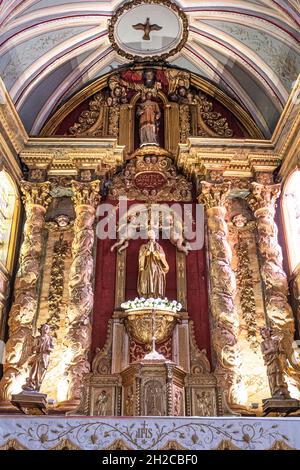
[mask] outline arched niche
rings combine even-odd
[[[124,145],[130,154],[135,148],[134,139],[135,119],[135,98],[138,99],[142,90],[152,89],[159,100],[164,103],[164,147],[174,153],[179,143],[185,143],[188,137],[209,137],[227,139],[260,139],[264,137],[249,114],[236,102],[216,87],[202,78],[192,73],[172,67],[146,65],[138,65],[133,67],[122,67],[96,80],[77,93],[59,108],[45,124],[40,134],[42,136],[99,137],[117,138],[119,145]],[[155,76],[149,87],[145,76],[148,71],[153,71]],[[180,89],[186,89],[186,97],[180,96]]]

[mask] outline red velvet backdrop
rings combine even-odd
[[[115,241],[110,240],[97,240],[97,250],[95,280],[95,287],[94,291],[95,295],[92,334],[92,354],[94,355],[95,348],[104,346],[107,334],[107,324],[112,315],[114,308],[115,285],[116,271],[116,252],[111,253],[110,248]],[[205,249],[190,252],[186,259],[187,269],[187,310],[191,319],[194,323],[196,340],[200,349],[206,349],[210,358],[210,336],[208,312],[208,304],[206,274],[205,257]],[[137,296],[138,254],[141,244],[146,241],[138,239],[130,242],[127,249],[126,270],[126,300],[133,299]],[[177,298],[176,272],[176,248],[167,240],[158,240],[165,252],[170,269],[166,279],[166,295],[168,299],[172,300]]]

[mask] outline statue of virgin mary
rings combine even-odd
[[[156,298],[165,298],[166,280],[166,275],[169,270],[169,266],[166,260],[166,257],[163,249],[155,239],[155,233],[153,230],[149,230],[148,235],[149,241],[141,246],[139,252],[139,270],[137,290],[140,297],[149,298],[151,297]]]

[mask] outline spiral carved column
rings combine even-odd
[[[286,362],[285,366],[287,374],[294,377],[298,389],[300,384],[299,377],[299,373],[294,373],[298,366],[292,361],[293,351],[293,344],[295,328],[293,313],[291,307],[288,302],[288,286],[287,277],[283,269],[282,258],[282,251],[278,241],[278,229],[274,219],[276,206],[276,201],[280,194],[280,184],[270,185],[265,185],[253,182],[251,186],[251,192],[248,198],[248,203],[255,216],[257,229],[258,242],[258,246],[261,258],[261,274],[264,285],[265,293],[265,300],[267,319],[271,327],[279,332],[283,339],[283,344],[286,357]]]
[[[226,213],[225,203],[230,190],[230,183],[216,183],[201,182],[201,193],[197,201],[203,204],[206,209],[209,237],[210,267],[211,309],[213,323],[212,328],[212,342],[217,361],[215,371],[219,386],[224,394],[225,402],[231,411],[242,406],[246,400],[246,390],[240,372],[241,360],[237,337],[239,325],[239,319],[234,302],[236,291],[236,278],[231,266],[232,252],[228,239],[228,227],[225,219]]]
[[[66,368],[66,372],[69,385],[68,398],[69,402],[76,402],[80,397],[83,375],[90,370],[88,355],[90,347],[91,325],[90,320],[93,304],[93,292],[92,283],[93,267],[94,263],[92,253],[94,242],[94,226],[96,207],[100,199],[99,195],[100,181],[95,181],[88,183],[83,183],[72,181],[73,199],[75,209],[76,217],[74,225],[74,238],[72,244],[72,262],[69,277],[69,304],[66,315],[67,325],[65,340],[67,363]]]
[[[21,185],[22,200],[24,204],[26,213],[26,220],[23,232],[24,237],[21,249],[19,264],[19,269],[16,277],[14,289],[14,301],[10,313],[8,322],[9,328],[9,338],[6,345],[6,362],[4,366],[4,371],[0,386],[0,395],[3,402],[8,401],[12,392],[19,392],[25,380],[22,374],[29,354],[33,339],[33,332],[38,302],[38,285],[41,269],[41,255],[43,244],[43,229],[45,221],[45,214],[48,206],[51,200],[49,182],[41,183],[32,183],[23,181]]]

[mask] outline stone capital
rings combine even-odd
[[[266,185],[254,182],[251,182],[251,191],[247,199],[248,204],[252,211],[253,211],[254,215],[258,215],[257,211],[262,209],[271,213],[274,213],[276,206],[276,202],[281,192],[281,184]]]
[[[51,197],[50,193],[51,187],[51,183],[49,182],[37,183],[22,181],[21,186],[22,200],[25,206],[26,211],[34,206],[38,206],[43,207],[46,211],[51,201]]]
[[[91,182],[82,182],[72,181],[72,185],[73,195],[72,200],[74,204],[75,208],[82,205],[86,205],[95,208],[100,201],[100,180],[96,180]]]
[[[224,207],[227,198],[230,191],[231,186],[231,182],[214,183],[210,183],[202,180],[201,185],[201,192],[198,198],[198,202],[204,205],[207,210],[210,209],[220,207]]]

